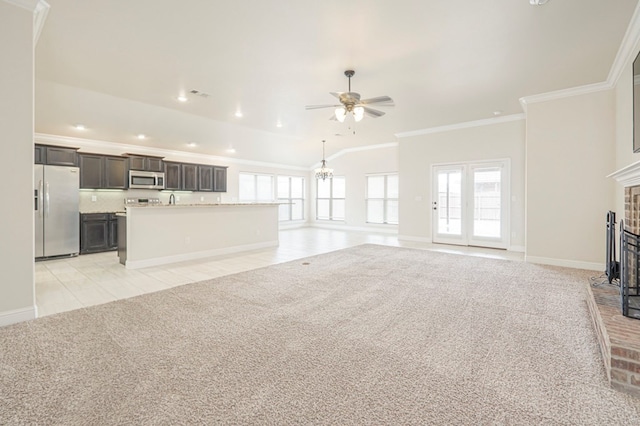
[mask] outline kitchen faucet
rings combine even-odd
[[[175,195],[172,193],[169,198],[169,205],[175,205]]]

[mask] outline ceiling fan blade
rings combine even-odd
[[[363,107],[364,111],[364,113],[371,117],[376,118],[385,115],[385,112],[380,111],[367,107]]]
[[[335,115],[336,114],[332,114],[329,119],[331,121],[338,121]]]
[[[330,94],[338,99],[340,99],[340,95],[345,92],[329,92]]]
[[[335,108],[340,106],[342,105],[338,105],[327,104],[323,105],[309,105],[305,106],[305,109],[308,110],[325,108],[329,108],[331,107]]]
[[[385,105],[379,105],[382,106],[394,106],[393,99],[388,96],[381,96],[377,97],[366,99],[360,101],[360,104],[367,105],[374,104],[387,104]]]

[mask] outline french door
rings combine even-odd
[[[432,212],[433,242],[440,243],[500,248],[508,248],[509,188],[509,160],[499,161],[434,165],[432,177],[433,187]]]

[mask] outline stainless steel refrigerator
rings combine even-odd
[[[42,165],[34,165],[34,209],[35,231],[35,258],[78,254],[79,250],[79,167],[73,167]]]

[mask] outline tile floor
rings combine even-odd
[[[98,253],[69,258],[35,262],[36,300],[39,317],[103,303],[226,275],[341,249],[365,243],[381,244],[514,260],[523,260],[523,254],[509,251],[469,247],[451,246],[417,242],[399,241],[396,235],[334,230],[307,227],[280,231],[280,246],[273,248],[133,270],[127,270],[119,262],[116,252]]]

